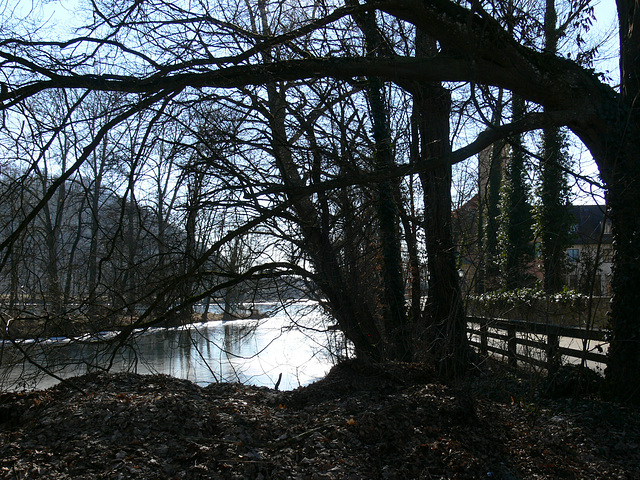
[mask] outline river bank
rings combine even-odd
[[[213,384],[204,388],[187,381],[165,376],[90,374],[47,390],[0,396],[0,478],[90,479],[105,478],[251,478],[375,479],[442,478],[475,479],[640,478],[640,416],[638,410],[596,399],[552,399],[528,397],[528,384],[499,366],[485,366],[465,385],[447,385],[438,381],[426,365],[393,364],[374,366],[352,362],[334,368],[324,380],[289,392],[232,384]]]
[[[117,315],[110,317],[105,317],[92,320],[82,317],[68,317],[53,319],[54,318],[36,316],[32,317],[21,317],[17,319],[0,319],[0,341],[10,342],[30,340],[41,341],[53,339],[80,339],[104,336],[109,334],[116,335],[123,331],[128,331],[133,327],[138,328],[138,317],[133,315]],[[174,328],[209,322],[215,322],[245,320],[259,320],[267,318],[268,314],[252,308],[241,314],[234,316],[226,316],[222,313],[194,313],[189,316],[174,317],[159,323],[147,321],[140,324],[146,328],[150,325],[154,328]]]

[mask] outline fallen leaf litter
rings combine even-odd
[[[237,384],[215,384],[205,387],[171,377],[128,374],[90,374],[73,380],[76,388],[62,384],[45,391],[0,394],[0,478],[24,479],[126,479],[266,479],[270,478],[305,479],[557,479],[640,478],[640,414],[637,409],[592,399],[540,400],[533,403],[515,399],[512,393],[487,383],[462,387],[438,383],[427,366],[394,364],[373,367],[350,363],[334,368],[324,380],[288,393]]]

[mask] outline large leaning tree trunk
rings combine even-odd
[[[640,401],[640,217],[637,213],[640,197],[640,64],[640,5],[635,0],[617,0],[620,34],[620,58],[621,90],[617,109],[603,113],[613,116],[614,127],[605,140],[605,178],[607,182],[610,211],[614,241],[614,264],[610,318],[612,333],[606,377],[615,396]]]
[[[608,198],[614,241],[614,264],[610,313],[611,340],[606,375],[613,393],[622,398],[640,401],[640,217],[637,212],[640,201],[640,144],[638,140],[640,133],[636,127],[635,139],[624,139],[626,147],[621,150],[608,185]]]

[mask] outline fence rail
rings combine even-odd
[[[605,364],[607,356],[603,353],[591,351],[585,348],[578,349],[561,345],[561,339],[576,339],[584,342],[589,341],[606,342],[606,331],[598,329],[587,330],[583,328],[518,320],[480,317],[467,317],[467,331],[471,334],[470,343],[483,355],[495,353],[505,356],[510,364],[516,366],[518,361],[546,369],[550,372],[555,371],[561,364],[563,356],[575,359]],[[538,355],[531,355],[529,349],[534,349],[538,351]]]

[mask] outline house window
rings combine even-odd
[[[573,234],[577,233],[578,229],[578,224],[573,224],[569,227],[569,231],[572,235]]]
[[[571,248],[573,249],[568,249],[567,254],[568,252],[568,261],[574,263],[579,261],[579,249]]]
[[[610,234],[612,233],[611,222],[608,218],[605,223],[604,230],[604,234]]]
[[[602,249],[602,261],[605,263],[611,263],[613,258],[613,251],[612,247],[608,246],[603,246]]]

